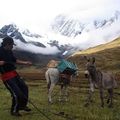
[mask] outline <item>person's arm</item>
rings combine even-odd
[[[1,66],[5,64],[5,61],[0,61],[0,64]]]
[[[18,64],[28,65],[32,65],[32,62],[28,61],[25,61],[17,59],[16,62]]]
[[[0,51],[0,66],[4,65],[5,63],[5,62],[2,58],[3,53]]]

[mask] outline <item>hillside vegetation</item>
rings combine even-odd
[[[75,62],[76,62],[76,63],[78,66],[80,70],[84,70],[85,68],[86,61],[84,57],[85,56],[94,56],[96,59],[96,64],[99,69],[112,71],[115,72],[119,72],[120,70],[120,38],[116,39],[113,41],[109,43],[100,45],[92,48],[90,48],[86,50],[77,52],[69,58],[71,60]]]
[[[116,73],[120,75],[120,38],[119,38],[109,43],[100,45],[92,48],[90,48],[86,50],[77,52],[67,59],[69,59],[71,61],[76,63],[79,69],[81,74],[80,73],[80,78],[82,73],[82,76],[85,69],[85,65],[87,61],[85,60],[84,56],[94,56],[96,59],[96,64],[97,68],[101,69],[103,71],[111,71]],[[30,73],[31,78],[38,78],[36,77],[37,76],[38,76],[39,79],[40,78],[42,77],[40,76],[44,76],[44,73],[46,69],[44,67],[44,69],[39,66],[32,66],[30,67],[24,67],[26,68],[22,67],[23,68],[19,67],[18,66],[18,71],[20,72],[22,76],[28,78],[29,74],[27,73]],[[35,73],[34,75],[32,74]],[[37,75],[35,74],[39,74]],[[43,77],[42,78],[43,79]]]

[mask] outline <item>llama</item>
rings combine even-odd
[[[85,106],[88,106],[91,100],[92,94],[94,92],[94,88],[97,87],[98,87],[100,95],[101,103],[101,107],[104,107],[104,99],[103,92],[104,94],[104,89],[107,89],[109,95],[107,101],[108,105],[109,103],[108,107],[113,107],[113,89],[117,87],[117,82],[116,84],[115,75],[114,77],[113,73],[109,72],[102,72],[101,70],[97,70],[96,68],[95,61],[95,57],[93,57],[88,59],[87,60],[87,65],[86,63],[87,72],[84,74],[86,74],[85,76],[87,77],[90,84],[89,97],[88,95],[87,104],[86,102]]]

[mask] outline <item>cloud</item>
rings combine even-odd
[[[80,21],[79,22],[84,25],[85,28],[84,29],[81,34],[76,37],[71,38],[63,36],[61,36],[58,32],[57,34],[52,32],[49,33],[49,38],[55,39],[55,38],[59,40],[60,44],[72,44],[72,45],[81,49],[85,49],[89,47],[95,46],[101,44],[111,41],[120,36],[120,26],[119,28],[120,22],[120,15],[116,16],[115,15],[117,11],[120,13],[120,7],[119,0],[101,0],[94,6],[92,6],[96,4],[93,2],[94,4],[90,3],[92,4],[86,9],[81,10],[81,8],[76,8],[76,11],[73,11],[65,15],[69,18],[68,19]],[[106,19],[107,23],[104,27],[98,28],[96,29],[94,25],[94,22],[95,20],[101,22]],[[113,23],[111,23],[110,19],[117,17]],[[76,27],[75,29],[77,29]]]
[[[56,54],[60,52],[57,47],[52,47],[49,45],[46,46],[46,48],[39,47],[32,44],[28,44],[22,43],[22,42],[18,40],[14,40],[17,45],[17,46],[14,47],[14,49],[22,50],[25,51],[23,50],[27,51],[38,54],[38,53],[41,54],[49,55],[50,54]]]
[[[17,40],[17,41],[20,46],[16,46],[19,48],[25,50],[29,50],[32,52],[36,53],[38,52],[44,54],[54,54],[58,52],[60,51],[55,47],[51,47],[46,43],[50,41],[48,40],[58,40],[61,45],[64,44],[72,44],[73,46],[85,49],[85,48],[93,46],[113,40],[115,38],[120,35],[120,31],[119,24],[120,26],[120,21],[117,21],[113,24],[109,25],[104,28],[95,29],[93,25],[92,25],[94,20],[99,20],[108,19],[113,16],[115,11],[118,10],[120,11],[120,1],[118,0],[9,0],[3,0],[1,1],[0,10],[1,20],[0,25],[2,28],[2,25],[8,24],[11,22],[13,22],[18,25],[18,27],[28,28],[31,31],[37,32],[41,34],[42,33],[47,36],[46,37],[46,41],[42,40],[40,42],[45,44],[47,46],[46,48],[42,48],[34,46],[29,44],[29,46],[24,44]],[[83,31],[82,34],[74,38],[65,37],[55,33],[52,31],[48,31],[49,26],[56,16],[63,13],[70,17],[69,18],[77,20],[86,25],[86,29],[89,29],[89,31]]]
[[[16,49],[17,50],[28,51],[32,53],[39,54],[49,55],[49,54],[53,55],[59,53],[60,52],[57,47],[51,47],[51,46],[47,44],[46,48],[39,47],[32,44],[26,44],[20,41],[21,40],[16,40],[14,39],[16,46],[15,45],[13,49],[15,50]],[[0,44],[2,41],[2,39],[0,39]]]
[[[30,29],[30,31],[32,31],[40,33],[45,33],[48,28],[49,25],[54,18],[58,15],[63,13],[67,13],[71,14],[77,11],[79,11],[79,13],[82,11],[84,11],[92,9],[96,7],[102,6],[104,7],[113,5],[114,6],[115,4],[119,5],[119,0],[3,0],[1,1],[0,10],[1,19],[0,26],[1,26],[4,24],[14,23],[20,26]],[[87,16],[89,14],[83,14]]]
[[[120,25],[120,20],[119,20],[114,23],[108,26],[103,27],[98,29],[95,29],[91,31],[83,33],[83,34],[76,37],[75,39],[76,43],[75,46],[78,46],[78,48],[83,49],[87,49],[87,48],[95,46],[100,44],[104,44],[113,40],[119,37],[120,37],[120,29],[118,25],[119,23]]]

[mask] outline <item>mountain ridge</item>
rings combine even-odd
[[[43,38],[43,36],[37,34],[33,34],[28,30],[20,31],[20,29],[14,24],[10,24],[8,25],[3,26],[0,30],[0,37],[1,39],[4,38],[4,37],[9,35],[10,36],[14,39],[14,41],[17,46],[15,46],[14,50],[13,48],[14,53],[16,56],[16,57],[21,59],[28,60],[32,61],[34,64],[38,63],[39,65],[44,66],[49,60],[54,59],[58,60],[61,59],[62,55],[67,49],[72,48],[72,46],[68,45],[64,44],[66,45],[59,45],[58,41],[56,40],[49,40],[51,41],[47,43],[51,48],[54,47],[52,48],[56,47],[60,52],[59,53],[51,54],[45,54],[41,53],[44,51],[38,51],[38,49],[42,50],[46,49],[47,48],[46,44],[43,44],[44,41],[41,41],[41,38]],[[33,46],[35,48],[29,48],[33,50],[37,48],[37,50],[34,52],[30,51],[28,50],[24,50],[28,47],[26,46],[30,47],[28,46]],[[33,40],[34,38],[39,40],[35,41]],[[49,49],[48,51],[45,51],[49,53]],[[22,43],[22,46],[19,45]]]
[[[120,11],[116,10],[114,13],[114,15],[110,17],[107,20],[107,18],[98,20],[96,19],[91,21],[90,19],[89,23],[87,20],[87,22],[85,21],[81,21],[79,17],[77,18],[72,17],[68,15],[69,16],[65,15],[61,15],[63,14],[56,16],[56,18],[54,20],[54,21],[51,26],[51,29],[57,33],[59,33],[65,36],[72,37],[76,37],[78,35],[82,34],[82,32],[86,32],[84,31],[88,32],[92,29],[96,29],[111,25],[111,24],[120,19]]]
[[[7,35],[11,36],[15,41],[16,45],[17,43],[18,45],[14,50],[17,56],[20,57],[21,57],[21,53],[24,54],[26,59],[30,59],[29,55],[30,56],[31,56],[31,59],[36,62],[47,61],[50,59],[60,59],[69,57],[71,55],[77,51],[79,51],[83,50],[80,43],[75,46],[72,45],[73,41],[76,42],[74,38],[78,37],[79,39],[84,32],[88,33],[89,31],[101,29],[102,31],[105,26],[108,30],[108,26],[114,25],[113,24],[117,21],[118,23],[120,20],[120,13],[119,11],[115,11],[114,16],[111,16],[108,20],[104,19],[100,20],[102,21],[97,20],[97,19],[92,22],[92,27],[90,26],[91,24],[83,24],[85,23],[78,20],[80,19],[72,19],[69,17],[62,15],[57,16],[54,22],[55,23],[51,25],[53,32],[55,29],[55,33],[57,31],[61,33],[63,35],[69,37],[71,37],[71,40],[69,44],[68,43],[60,44],[59,39],[48,39],[46,40],[43,35],[32,33],[28,30],[20,30],[15,24],[11,24],[3,26],[0,30],[0,37],[1,39]],[[93,39],[89,40],[91,41],[90,46],[87,42],[82,46],[86,46],[85,45],[89,47],[95,42],[98,41],[100,41],[101,42],[99,38],[96,38],[94,42]],[[107,33],[105,42],[109,42],[109,40],[106,40],[109,38]],[[120,33],[117,31],[116,37],[120,36]],[[113,40],[112,38],[111,42]],[[28,54],[29,56],[27,57]]]
[[[103,71],[111,71],[117,73],[119,73],[120,67],[120,57],[119,53],[120,49],[120,38],[119,38],[117,39],[116,39],[113,41],[109,43],[101,45],[91,48],[87,49],[87,50],[76,53],[72,56],[71,55],[68,59],[75,62],[78,66],[78,67],[81,71],[85,71],[86,69],[85,65],[87,62],[85,58],[85,56],[89,58],[90,57],[95,57],[96,61],[96,64],[97,68]]]

